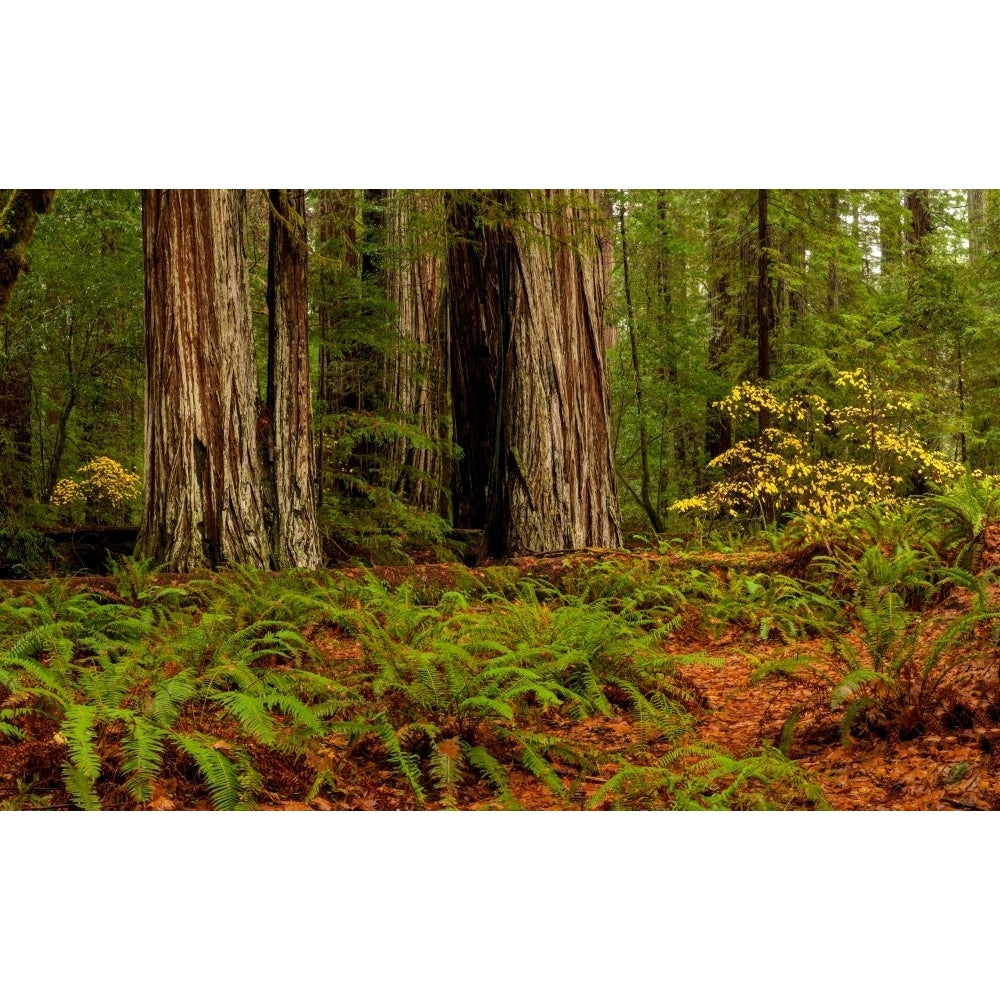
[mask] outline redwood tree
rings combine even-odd
[[[311,396],[309,370],[307,260],[305,191],[299,190],[268,190],[270,210],[267,295],[268,311],[268,363],[266,408],[259,423],[264,470],[273,484],[271,491],[271,561],[275,568],[296,566],[316,569],[323,561],[315,510]]]
[[[257,436],[257,388],[244,238],[245,192],[225,190],[148,190],[143,192],[143,237],[145,276],[145,336],[147,371],[145,398],[145,474],[143,509],[137,552],[181,572],[231,562],[265,568],[270,563],[262,472]]]
[[[519,552],[620,545],[619,516],[611,447],[604,313],[610,269],[611,238],[608,206],[597,192],[545,192],[513,198],[503,194],[492,197],[493,220],[481,205],[453,216],[461,224],[449,268],[450,296],[475,295],[479,300],[466,304],[464,325],[452,331],[458,362],[453,373],[456,431],[460,422],[474,420],[490,445],[491,461],[486,497],[484,555],[497,557]],[[495,421],[491,425],[489,409],[495,405]]]

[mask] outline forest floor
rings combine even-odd
[[[988,627],[981,626],[948,654],[947,681],[936,700],[900,709],[886,725],[875,722],[842,739],[843,708],[831,708],[831,678],[839,675],[830,636],[765,634],[756,620],[709,625],[697,605],[689,602],[661,648],[678,663],[675,679],[694,722],[693,738],[739,759],[780,744],[835,810],[991,810],[1000,808],[1000,712],[997,695],[998,648]],[[249,755],[263,783],[255,807],[267,810],[384,810],[418,808],[411,788],[372,738],[350,739],[346,735],[318,741],[302,756],[250,742]],[[579,720],[542,710],[533,721],[537,735],[555,738],[594,764],[588,768],[553,762],[567,793],[559,796],[526,769],[510,766],[507,775],[511,797],[524,810],[560,810],[594,807],[592,799],[625,758],[637,767],[655,764],[662,749],[626,700],[609,696],[615,711]],[[23,721],[24,739],[0,739],[0,802],[14,809],[62,809],[74,807],[59,775],[67,756],[58,720],[35,714]],[[139,804],[127,794],[116,766],[115,733],[104,733],[102,773],[96,785],[103,809],[212,810],[213,802],[196,770],[179,756],[156,776],[147,802]],[[659,556],[653,553],[613,554],[617,565],[649,566],[658,561],[699,568],[723,582],[730,573],[796,569],[786,557],[764,554]],[[317,669],[344,685],[364,684],[364,656],[358,640],[336,626],[311,624],[302,631],[324,667]],[[374,575],[394,588],[407,583],[431,594],[453,590],[459,577],[483,579],[490,569],[471,570],[453,563],[374,568]],[[560,585],[568,578],[608,557],[609,553],[583,552],[516,559],[507,564],[521,575]],[[914,652],[914,662],[925,660],[936,637],[971,609],[971,594],[957,589],[935,605]],[[237,721],[205,704],[184,710],[181,718],[217,740],[214,746],[224,752],[241,739]],[[496,786],[481,778],[462,782],[453,804],[462,809],[497,808]],[[110,601],[121,600],[113,577],[79,577],[72,587]],[[13,596],[30,594],[43,584],[26,580],[3,585]],[[783,808],[814,808],[817,801],[791,794]],[[186,586],[190,578],[158,576],[157,586]],[[491,747],[489,733],[479,733],[480,742],[504,762],[503,747]],[[625,808],[649,808],[624,799],[614,803]],[[990,586],[990,603],[996,605],[1000,590]],[[359,576],[367,571],[346,569],[344,576]],[[762,666],[778,664],[761,680]],[[839,637],[852,641],[850,628]]]

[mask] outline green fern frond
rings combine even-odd
[[[183,670],[170,677],[163,677],[157,682],[148,712],[152,720],[158,725],[166,729],[171,728],[177,719],[185,703],[195,695],[197,689],[193,673],[189,670]]]
[[[473,714],[481,718],[487,718],[491,716],[498,716],[511,722],[515,716],[512,708],[507,702],[482,695],[478,695],[464,699],[458,704],[459,711]]]
[[[463,741],[461,744],[468,762],[489,781],[497,793],[501,801],[508,809],[520,811],[521,807],[510,790],[509,783],[505,769],[487,749],[478,745],[471,745]]]
[[[791,748],[794,737],[794,730],[806,706],[803,704],[794,708],[787,718],[781,729],[778,741],[778,749],[787,758],[790,754]]]
[[[524,740],[524,734],[511,734],[514,738],[521,737],[518,741],[521,747],[520,761],[523,766],[557,796],[560,800],[564,800],[567,795],[566,789],[558,775],[549,762],[542,757],[538,752]]]
[[[843,714],[840,722],[839,733],[842,744],[846,747],[850,746],[851,740],[851,729],[859,715],[870,708],[874,707],[875,703],[871,697],[864,696],[853,700]]]
[[[277,739],[277,732],[273,721],[261,700],[238,690],[217,693],[210,696],[211,700],[222,705],[239,720],[242,731],[248,736],[265,746],[273,747]]]
[[[122,770],[128,777],[125,782],[126,788],[135,801],[144,804],[152,797],[152,783],[161,770],[166,731],[152,724],[140,717],[134,717],[130,730],[121,742],[124,756]]]
[[[765,660],[751,675],[748,682],[752,685],[760,684],[765,678],[774,674],[780,674],[784,676],[794,676],[804,669],[812,670],[815,666],[811,657],[806,655],[791,656],[775,660]]]
[[[414,755],[404,750],[401,746],[397,734],[385,716],[380,713],[371,723],[371,728],[379,737],[390,759],[396,766],[401,775],[406,778],[420,805],[426,805],[426,794],[422,786],[418,761]]]
[[[94,782],[77,767],[67,762],[63,765],[62,770],[63,781],[72,802],[80,808],[87,811],[99,811],[102,807],[94,786]]]
[[[830,705],[831,709],[837,709],[849,700],[857,696],[859,690],[867,684],[879,684],[892,685],[891,679],[885,675],[875,670],[863,668],[851,672],[840,679],[832,690]]]
[[[460,741],[456,739],[449,739],[435,744],[431,753],[429,768],[431,777],[441,797],[441,803],[445,808],[454,809],[458,807],[457,794],[463,778],[463,759],[465,755]]]
[[[95,706],[84,704],[77,704],[66,707],[65,720],[60,730],[61,734],[67,741],[67,753],[73,764],[87,780],[95,783],[100,775],[101,762],[95,746],[97,737],[96,728],[99,713]]]
[[[215,808],[219,810],[233,810],[252,803],[253,778],[255,774],[247,761],[243,761],[242,774],[228,757],[209,743],[212,738],[203,734],[170,733],[169,739],[180,749],[191,757],[207,786]]]

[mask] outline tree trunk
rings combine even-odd
[[[345,409],[345,363],[337,358],[338,346],[334,342],[333,304],[336,293],[332,272],[334,267],[356,277],[358,273],[358,263],[355,195],[353,189],[322,190],[319,197],[319,234],[321,251],[328,265],[320,271],[318,316],[320,341],[319,354],[319,383],[317,389],[317,412],[320,430],[317,446],[317,504],[322,508],[330,466],[327,440],[330,435],[327,425],[331,416]]]
[[[512,239],[504,241],[498,284],[500,291],[500,401],[491,475],[483,553],[499,558],[516,552],[620,546],[621,540],[613,458],[605,347],[608,336],[603,319],[611,266],[611,246],[606,207],[600,204],[600,192],[550,192],[533,196]]]
[[[838,245],[831,241],[831,252],[827,274],[827,307],[830,312],[836,312],[840,307],[840,276],[837,259]],[[840,190],[830,190],[829,195],[829,226],[831,233],[838,233],[840,226]]]
[[[773,318],[773,307],[770,278],[770,247],[768,217],[769,194],[767,190],[758,190],[757,264],[758,272],[756,303],[758,378],[763,382],[770,381]],[[762,420],[766,420],[762,410]],[[761,429],[767,425],[762,422]]]
[[[398,327],[402,342],[400,351],[395,352],[388,376],[389,395],[403,420],[416,424],[421,434],[432,440],[439,438],[440,416],[447,408],[447,327],[444,314],[444,286],[440,256],[425,246],[413,232],[411,224],[415,213],[432,211],[435,203],[427,196],[409,192],[395,192],[395,206],[387,226],[389,240],[394,252],[394,265],[387,269],[388,295],[396,305]],[[411,445],[400,449],[395,464],[399,471],[393,484],[394,490],[422,510],[438,511],[447,506],[442,495],[444,464],[440,449]]]
[[[910,248],[910,252],[916,257],[922,257],[925,253],[925,237],[930,234],[932,227],[929,204],[929,189],[916,189],[906,191],[906,207],[910,214],[910,223],[906,232],[907,242]]]
[[[145,397],[145,477],[142,519],[136,552],[181,572],[230,562],[265,568],[270,564],[257,433],[257,385],[244,237],[245,191],[148,190],[143,192],[143,239],[145,270],[145,338],[147,371]]]
[[[268,356],[267,405],[261,416],[265,468],[273,475],[271,539],[271,561],[274,569],[289,567],[317,568],[323,561],[315,509],[308,320],[307,253],[304,190],[268,190],[270,210],[267,293],[268,311]],[[270,415],[271,427],[265,426]]]
[[[479,530],[486,524],[486,505],[499,401],[499,367],[501,300],[499,283],[500,261],[509,259],[509,231],[499,226],[486,226],[481,218],[488,199],[486,195],[451,192],[446,197],[446,213],[449,236],[447,254],[447,314],[450,337],[451,383],[454,440],[461,450],[461,457],[454,463],[451,482],[454,527]],[[503,206],[503,195],[495,199]]]
[[[638,424],[641,471],[640,502],[648,517],[654,532],[662,532],[663,528],[658,513],[651,499],[650,482],[648,435],[638,351],[629,269],[629,260],[624,203],[619,203],[618,214],[621,243],[624,287],[626,306],[626,323],[631,353],[634,391]],[[666,288],[666,282],[662,281],[662,287]]]
[[[898,190],[891,190],[883,193],[886,200],[878,212],[879,222],[880,274],[885,275],[900,259],[902,252],[902,228],[900,219],[901,215]]]
[[[38,215],[47,212],[51,207],[55,194],[55,190],[31,190],[22,189],[11,191],[7,203],[0,214],[0,314],[7,308],[17,280],[26,267],[25,250],[33,237],[37,224]]]
[[[969,230],[969,250],[970,260],[975,261],[982,258],[985,246],[985,236],[987,219],[986,202],[986,192],[981,189],[970,189],[966,191],[967,201],[967,214]]]
[[[724,378],[724,368],[736,336],[735,310],[736,306],[731,290],[729,256],[725,251],[722,212],[712,212],[709,222],[709,252],[710,270],[708,299],[710,326],[708,350],[708,369],[721,383]],[[710,458],[716,458],[731,448],[735,442],[732,418],[712,405],[710,398],[706,405],[706,431],[705,450]],[[722,392],[718,391],[715,398],[721,398]]]
[[[25,358],[18,355],[11,357],[5,351],[0,360],[0,498],[5,508],[16,508],[31,497],[30,473],[32,456],[31,413],[31,373]]]

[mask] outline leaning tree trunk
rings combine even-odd
[[[308,319],[307,256],[304,190],[268,190],[270,212],[267,292],[268,314],[268,353],[267,406],[263,428],[262,459],[272,479],[271,561],[274,568],[296,567],[317,568],[323,560],[315,509]]]
[[[143,192],[143,237],[145,272],[145,338],[147,371],[145,397],[145,480],[142,517],[137,553],[181,572],[232,562],[266,568],[269,563],[261,469],[257,438],[257,385],[244,239],[245,191],[148,190]]]

